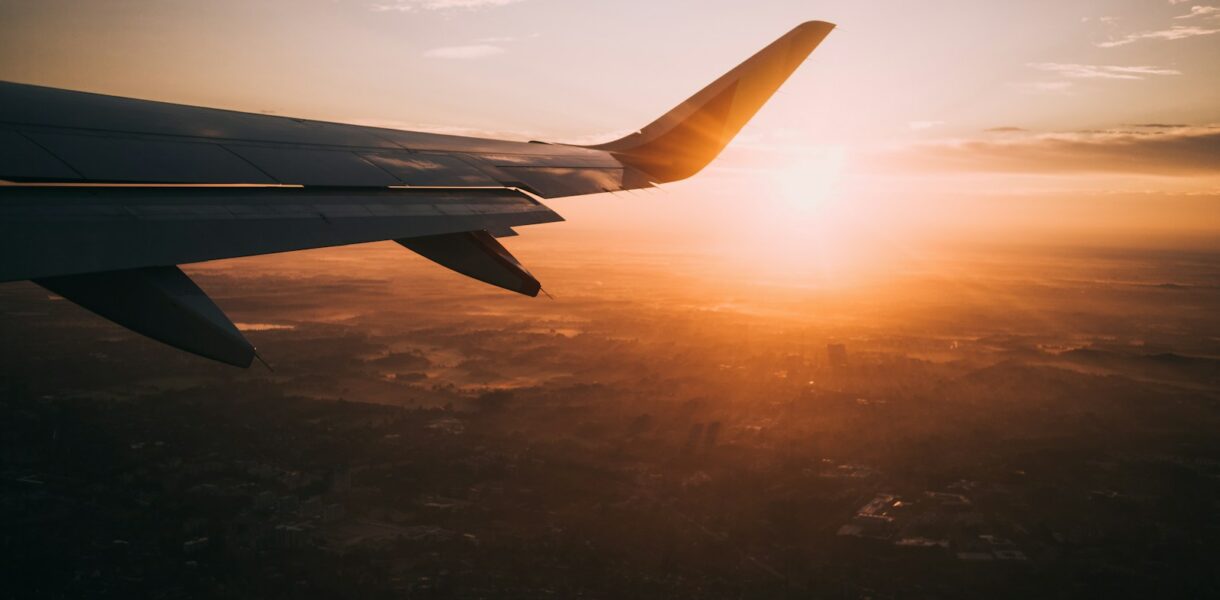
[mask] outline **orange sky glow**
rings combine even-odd
[[[1220,10],[1208,0],[1120,0],[1046,3],[762,1],[587,2],[571,0],[329,0],[184,3],[134,0],[92,3],[0,0],[0,79],[240,110],[432,131],[586,143],[610,140],[647,123],[797,23],[816,18],[839,26],[720,159],[694,179],[647,191],[563,199],[549,203],[570,222],[524,229],[531,248],[580,240],[701,253],[750,275],[834,284],[901,270],[934,246],[962,242],[1212,247],[1220,238]]]

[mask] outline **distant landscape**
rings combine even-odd
[[[247,334],[273,368],[233,369],[170,349],[115,326],[28,283],[0,285],[3,485],[0,494],[7,587],[14,597],[234,597],[482,598],[1073,597],[1205,597],[1220,594],[1220,438],[1220,254],[1202,250],[1111,250],[1103,246],[975,247],[929,254],[895,278],[836,287],[721,270],[701,254],[618,248],[576,238],[506,239],[555,298],[522,298],[471,282],[387,243],[185,267]]]

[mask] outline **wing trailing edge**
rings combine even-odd
[[[0,185],[0,278],[1,282],[190,263],[229,258],[486,229],[500,233],[515,227],[563,220],[558,214],[525,194],[510,189],[426,189],[356,188],[101,186],[29,187]]]

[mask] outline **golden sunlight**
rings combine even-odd
[[[841,145],[797,147],[788,163],[779,167],[770,179],[772,197],[782,201],[785,216],[799,220],[831,210],[834,203],[841,199],[839,192],[847,160],[847,148]]]
[[[739,194],[753,199],[749,211],[738,211],[726,234],[717,243],[726,258],[760,280],[782,282],[800,287],[838,287],[854,284],[892,268],[891,260],[901,256],[894,251],[893,236],[903,233],[888,211],[882,210],[867,190],[868,178],[853,172],[850,149],[844,145],[799,146],[779,153],[789,158],[773,167],[754,170],[740,182]]]

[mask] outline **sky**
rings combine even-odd
[[[578,143],[604,142],[643,126],[798,23],[816,18],[839,26],[715,164],[695,178],[659,191],[556,201],[576,234],[596,230],[620,235],[712,240],[723,253],[792,267],[777,257],[853,254],[852,264],[887,246],[907,251],[914,240],[954,236],[1095,239],[1118,243],[1220,240],[1220,3],[1215,0],[970,1],[626,0],[110,0],[106,1],[0,0],[0,79],[112,94],[275,114],[433,131]]]

